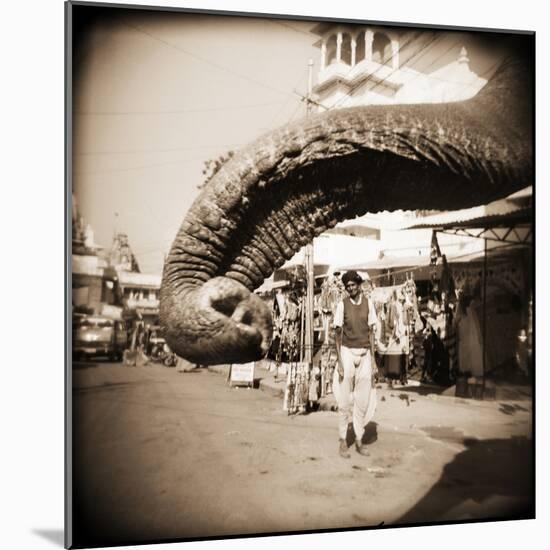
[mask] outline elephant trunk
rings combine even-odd
[[[481,92],[473,99],[449,104],[373,106],[343,109],[317,115],[262,137],[224,164],[190,208],[164,265],[160,313],[166,341],[178,355],[201,364],[243,362],[257,359],[266,354],[271,341],[271,311],[252,291],[305,244],[340,221],[370,212],[401,209],[453,209],[482,204],[499,198],[533,183],[530,77],[522,60],[506,62]]]

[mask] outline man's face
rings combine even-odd
[[[351,298],[355,299],[359,296],[360,290],[360,286],[357,282],[353,281],[348,281],[345,287],[348,293]]]

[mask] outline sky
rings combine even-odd
[[[160,273],[164,258],[187,210],[199,192],[205,162],[231,150],[237,150],[266,132],[305,115],[305,104],[300,97],[307,93],[308,60],[313,58],[313,83],[319,70],[320,50],[313,45],[319,37],[309,32],[316,24],[312,21],[121,10],[110,10],[107,18],[98,17],[86,27],[76,27],[76,38],[73,98],[73,186],[79,212],[92,227],[96,243],[109,248],[115,231],[125,232],[143,273]],[[481,74],[494,67],[494,56],[488,56],[482,40],[461,33],[456,35],[456,47],[443,50],[439,64],[453,61],[467,36],[472,69]]]
[[[312,46],[315,36],[308,33],[311,23],[173,14],[169,17],[154,15],[147,17],[137,15],[112,18],[96,26],[82,47],[81,66],[75,83],[73,180],[79,211],[93,228],[95,241],[104,246],[110,246],[115,229],[126,233],[143,272],[160,272],[163,259],[187,210],[198,193],[198,186],[203,180],[204,162],[241,147],[267,131],[305,114],[305,105],[295,90],[302,94],[307,92],[308,59],[318,57],[318,50]]]

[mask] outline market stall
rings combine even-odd
[[[381,374],[391,386],[396,379],[402,384],[407,384],[408,371],[411,361],[411,356],[414,352],[413,342],[416,332],[421,331],[423,327],[418,311],[415,281],[411,278],[404,284],[385,287],[372,287],[370,294],[377,316],[377,336],[378,346],[377,353],[380,359]]]
[[[486,380],[528,378],[531,372],[532,318],[533,289],[532,282],[532,212],[530,190],[526,190],[495,206],[487,205],[485,214],[473,217],[465,214],[449,213],[429,218],[406,229],[421,229],[432,228],[436,243],[438,234],[460,235],[483,240],[484,245],[482,254],[470,254],[460,258],[454,258],[446,270],[453,287],[453,294],[447,296],[454,316],[452,326],[457,330],[453,336],[457,359],[455,369],[457,381],[456,394],[461,396],[492,397],[491,392],[486,390]]]
[[[313,406],[320,396],[320,367],[308,357],[308,349],[313,347],[313,353],[320,345],[315,337],[321,331],[313,331],[313,344],[308,343],[306,336],[306,315],[308,314],[307,283],[305,270],[302,265],[295,265],[280,271],[276,280],[262,286],[257,292],[271,307],[273,323],[273,339],[267,356],[274,369],[275,378],[284,377],[286,382],[283,407],[289,414],[304,412]],[[284,276],[280,275],[284,270]]]

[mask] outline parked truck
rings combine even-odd
[[[124,321],[113,319],[103,316],[97,315],[75,314],[73,321],[73,357],[76,359],[82,359],[92,357],[106,357],[113,361],[120,361],[124,351],[128,344],[128,338]]]

